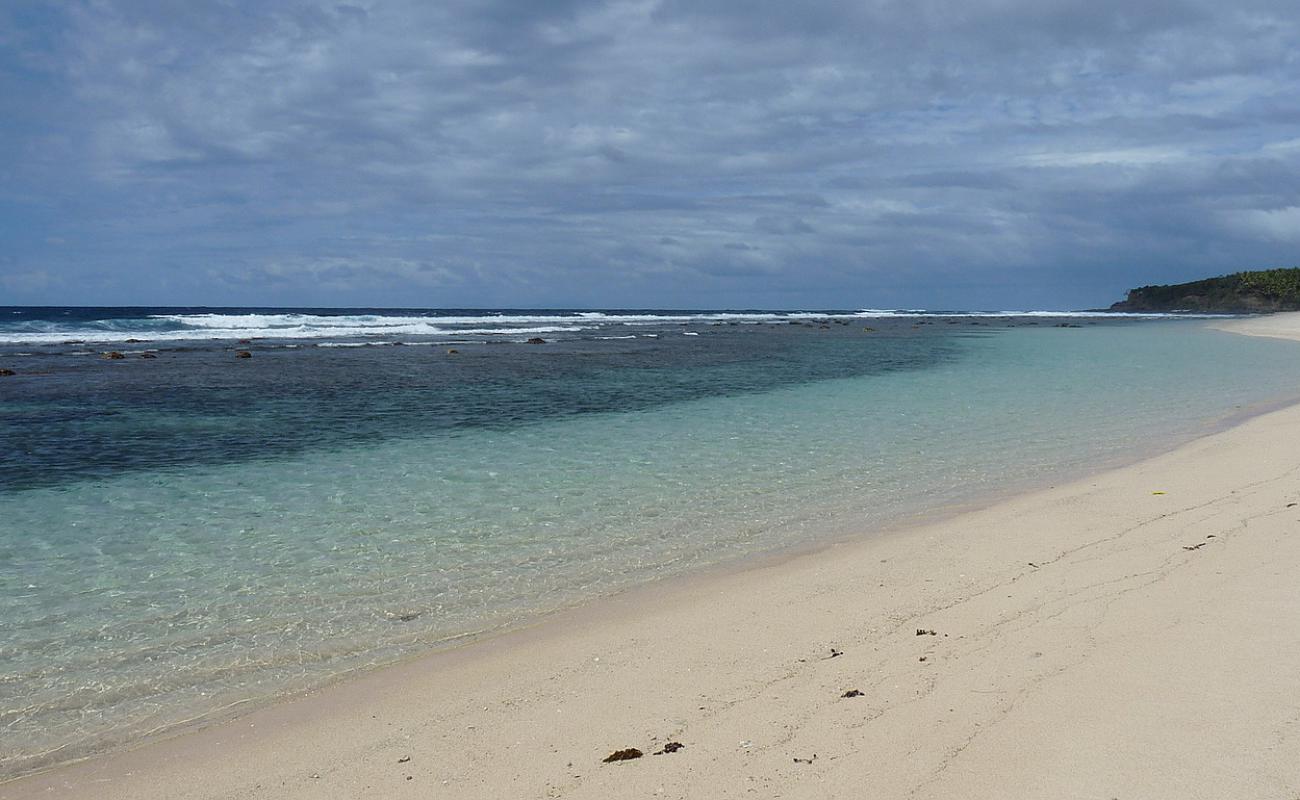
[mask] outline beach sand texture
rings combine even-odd
[[[1268,414],[1140,463],[921,526],[731,571],[656,584],[459,650],[425,656],[208,728],[0,785],[0,798],[807,798],[1300,798],[1300,405]],[[1228,323],[1252,330],[1300,336],[1300,314]],[[629,747],[645,752],[639,759],[603,764],[607,755]],[[654,755],[672,741],[683,748]]]
[[[1250,317],[1219,322],[1213,326],[1219,329],[1239,334],[1277,338],[1300,340],[1300,311],[1262,316]]]

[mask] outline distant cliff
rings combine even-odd
[[[1221,312],[1263,312],[1300,310],[1300,267],[1243,272],[1181,284],[1145,286],[1130,290],[1125,300],[1111,306],[1111,311],[1149,312],[1188,311]]]

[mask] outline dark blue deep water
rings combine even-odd
[[[10,455],[0,466],[0,489],[49,486],[131,470],[273,458],[310,449],[476,428],[506,428],[564,416],[642,409],[703,397],[769,390],[777,386],[927,367],[962,354],[961,337],[1008,325],[1057,324],[1059,320],[861,317],[845,312],[814,313],[512,310],[494,312],[451,310],[421,312],[367,309],[0,308],[0,365],[19,373],[0,383],[0,440],[7,441]]]

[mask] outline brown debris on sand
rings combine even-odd
[[[664,745],[661,749],[653,753],[653,755],[660,755],[674,753],[686,747],[681,742],[671,741]]]
[[[643,756],[643,752],[636,748],[628,748],[615,751],[603,759],[603,763],[609,763],[637,759]]]
[[[922,629],[918,628],[916,631],[916,636],[938,636],[937,631],[930,629]]]
[[[840,696],[843,698],[854,698],[863,696],[863,692],[856,689],[852,689],[845,692]]]

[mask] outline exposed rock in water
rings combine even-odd
[[[105,353],[101,355],[101,358],[111,360],[115,360],[124,359],[125,355],[120,352],[116,351],[111,351]]]
[[[540,337],[532,337],[527,340],[526,344],[547,344],[546,340]]]
[[[244,350],[235,352],[235,358],[245,359],[253,357],[252,356],[251,352]]]
[[[13,370],[5,368],[0,368],[0,376],[12,376],[18,374]]]

